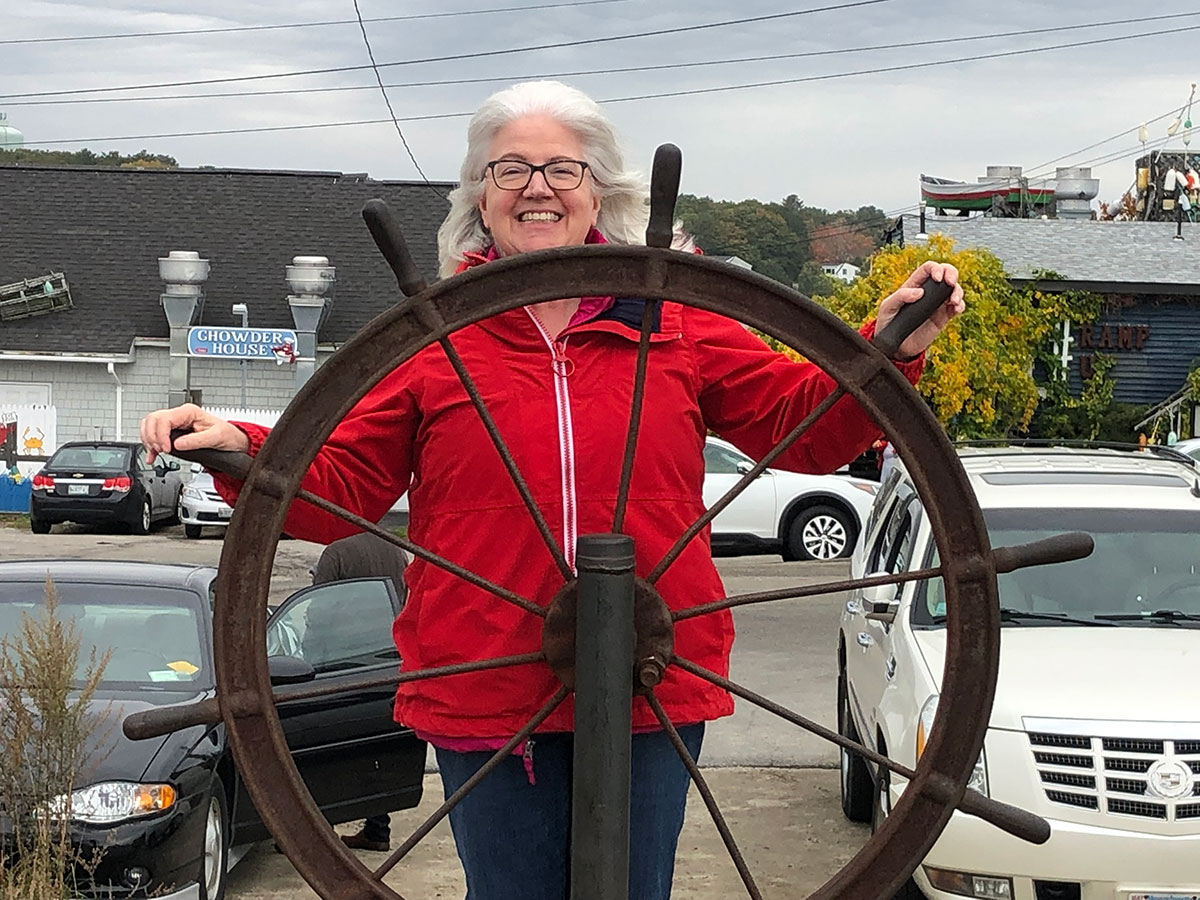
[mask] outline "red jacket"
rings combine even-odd
[[[444,352],[436,344],[417,353],[369,392],[333,432],[302,484],[375,522],[409,488],[410,540],[545,606],[563,581]],[[624,299],[596,318],[567,328],[557,342],[561,364],[555,370],[552,343],[523,307],[457,331],[452,339],[559,543],[572,559],[576,534],[611,531],[631,398],[642,302]],[[649,356],[642,422],[624,529],[635,538],[638,575],[647,575],[681,533],[702,513],[703,444],[709,429],[759,458],[830,392],[835,383],[812,364],[791,362],[732,319],[665,301]],[[540,650],[542,620],[417,558],[407,568],[409,601],[393,626],[405,671]],[[556,678],[544,663],[400,685],[395,706],[396,720],[425,733],[450,737],[507,737],[520,729],[557,688]],[[847,397],[775,464],[804,472],[827,473],[860,454],[881,432]],[[704,530],[659,580],[658,589],[673,610],[725,596]],[[683,725],[731,714],[734,705],[728,693],[671,667],[657,692],[672,721]],[[679,655],[726,676],[734,632],[731,613],[726,611],[680,622],[674,644]],[[326,543],[354,531],[352,525],[298,504],[285,525],[293,536]],[[572,730],[573,709],[570,699],[542,724],[541,731]],[[640,697],[634,702],[634,726],[655,725],[650,709]],[[242,423],[256,453],[267,429]],[[898,366],[911,381],[919,378],[922,360]],[[230,500],[238,483],[217,479]]]

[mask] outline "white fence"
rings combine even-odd
[[[282,414],[283,410],[225,407],[205,407],[207,412],[226,420],[247,422],[265,426],[274,426]]]

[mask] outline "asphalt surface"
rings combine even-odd
[[[792,898],[808,895],[836,872],[869,836],[864,828],[847,824],[840,812],[835,747],[740,698],[734,716],[709,724],[700,764],[765,897]],[[844,595],[746,605],[733,612],[738,634],[731,663],[731,679],[827,727],[835,727],[836,627]],[[207,530],[201,540],[186,540],[179,526],[158,529],[148,537],[106,533],[67,524],[42,537],[19,527],[0,528],[0,559],[55,558],[120,559],[217,565],[223,544],[220,530]],[[748,895],[697,792],[693,789],[679,854],[674,891],[675,900],[705,900]],[[407,897],[462,897],[464,890],[448,826],[442,822],[385,880]],[[846,563],[784,563],[777,555],[717,559],[729,596],[845,578]],[[315,897],[284,856],[274,852],[269,842],[252,847],[230,876],[229,899]],[[323,548],[303,541],[282,540],[275,554],[270,602],[273,606],[310,582],[309,569]],[[440,780],[427,774],[425,798],[419,809],[392,814],[394,846],[442,802]],[[368,867],[380,864],[384,856],[363,851],[359,854]]]

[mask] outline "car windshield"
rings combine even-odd
[[[73,622],[81,641],[77,674],[82,679],[94,647],[98,661],[108,652],[100,687],[108,689],[198,690],[212,687],[212,671],[207,642],[203,637],[199,597],[190,591],[169,587],[141,585],[55,582],[60,617]],[[10,641],[19,636],[25,615],[38,616],[45,608],[45,585],[40,582],[6,583],[0,593],[0,636]]]
[[[96,445],[94,446],[76,446],[64,447],[54,454],[47,464],[48,467],[62,469],[70,468],[77,469],[124,471],[128,468],[130,448],[125,447]]]
[[[1200,513],[1175,510],[1106,509],[1002,509],[984,511],[992,547],[1021,544],[1069,531],[1085,531],[1094,537],[1095,549],[1089,557],[1071,562],[1025,568],[998,576],[997,581],[1006,626],[1054,626],[1056,617],[1078,620],[1061,624],[1103,622],[1127,625],[1200,628]],[[914,624],[936,625],[945,623],[946,603],[941,579],[933,579],[919,591],[913,610]],[[929,565],[938,565],[936,550]]]

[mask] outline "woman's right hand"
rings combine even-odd
[[[144,417],[140,424],[140,439],[149,451],[149,461],[153,462],[159,453],[171,453],[173,449],[182,451],[204,449],[215,449],[248,452],[250,447],[249,439],[245,433],[227,421],[211,414],[195,404],[188,403],[173,408],[157,410]],[[170,434],[177,429],[189,432],[179,437],[172,446]]]

